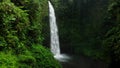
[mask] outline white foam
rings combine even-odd
[[[70,60],[71,59],[68,55],[64,54],[57,54],[59,55],[55,55],[54,58],[61,62],[66,62]]]

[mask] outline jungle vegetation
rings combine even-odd
[[[71,54],[78,55],[83,55],[88,56],[94,59],[101,60],[107,63],[109,67],[109,68],[113,68],[116,66],[120,66],[120,14],[120,0],[50,0],[54,6],[57,19],[57,23],[59,30],[60,41],[61,47],[61,51],[64,52]],[[0,68],[61,68],[61,67],[60,63],[56,60],[54,59],[53,55],[50,51],[49,46],[50,48],[50,38],[48,10],[48,0],[0,0]]]

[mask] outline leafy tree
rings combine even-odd
[[[108,26],[111,27],[108,31],[105,36],[104,45],[106,51],[106,55],[107,55],[109,59],[108,59],[111,64],[110,63],[110,68],[113,68],[115,66],[119,66],[120,62],[120,40],[119,42],[120,38],[120,1],[118,0],[112,1],[114,0],[112,0],[109,6],[108,12],[109,14],[107,23],[109,23],[109,22],[113,24],[113,25]]]

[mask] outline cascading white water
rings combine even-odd
[[[49,15],[50,27],[51,41],[51,51],[54,55],[55,56],[60,55],[60,49],[59,42],[58,29],[56,23],[56,19],[54,9],[50,1],[48,1],[49,5]]]
[[[50,28],[50,33],[51,43],[50,41],[51,45],[50,43],[51,49],[52,54],[53,53],[55,58],[62,62],[66,62],[67,61],[65,60],[70,58],[68,56],[64,54],[60,54],[59,38],[58,31],[58,30],[56,22],[55,12],[53,7],[50,1],[48,1],[49,7],[49,14]]]

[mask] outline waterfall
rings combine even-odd
[[[56,22],[55,12],[53,7],[50,1],[48,1],[49,7],[49,15],[50,29],[50,45],[51,51],[54,55],[54,59],[55,58],[60,61],[63,62],[65,62],[69,59],[71,58],[69,57],[65,54],[60,54],[60,46],[59,41],[58,30]]]
[[[54,9],[50,1],[48,1],[49,7],[49,14],[50,28],[50,32],[51,38],[50,36],[51,40],[51,45],[50,43],[51,47],[51,51],[54,55],[55,56],[60,55],[60,49],[59,42],[58,29],[56,24],[56,20],[55,13]]]

